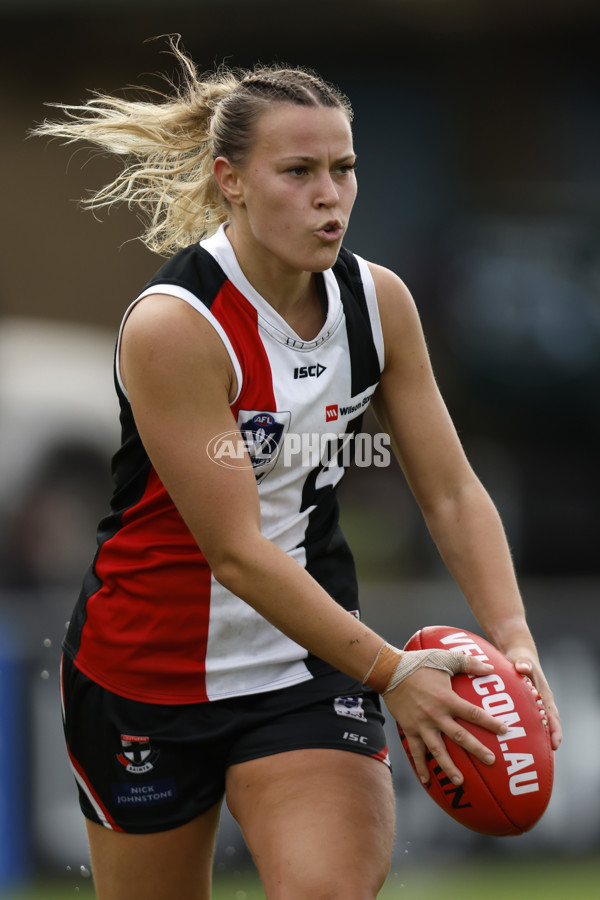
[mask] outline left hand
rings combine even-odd
[[[554,700],[553,694],[544,675],[537,654],[528,646],[513,646],[505,654],[509,660],[513,662],[517,671],[521,674],[529,677],[537,688],[547,714],[552,748],[556,751],[560,745],[562,738],[562,732],[559,713]]]

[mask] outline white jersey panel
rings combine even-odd
[[[309,655],[305,649],[287,637],[267,621],[247,603],[224,588],[213,577],[211,585],[211,615],[206,660],[206,689],[209,700],[216,700],[238,695],[259,693],[300,683],[311,677],[303,660]]]
[[[323,274],[327,303],[326,319],[318,335],[310,342],[299,337],[246,280],[223,229],[202,244],[214,257],[238,290],[249,300],[257,314],[258,336],[268,357],[276,408],[267,410],[239,409],[237,423],[255,460],[263,535],[306,567],[305,537],[314,505],[303,504],[306,479],[317,470],[314,489],[337,485],[345,471],[338,455],[326,467],[320,464],[350,439],[347,431],[369,404],[375,385],[353,395],[349,342],[339,285],[332,270]],[[309,654],[299,645],[285,636],[242,600],[229,592],[213,579],[206,665],[206,690],[210,699],[245,693],[254,693],[290,685],[312,677],[304,662]],[[361,265],[361,276],[367,280],[367,307],[374,329],[377,356],[383,360],[383,346],[373,282],[366,264]]]

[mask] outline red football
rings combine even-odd
[[[436,649],[459,650],[494,665],[493,673],[481,676],[457,675],[452,678],[452,687],[462,697],[505,722],[509,729],[504,735],[496,735],[479,726],[457,720],[495,753],[496,761],[488,767],[444,736],[445,743],[453,760],[464,776],[464,783],[457,787],[451,783],[432,756],[428,753],[429,784],[424,786],[431,797],[446,812],[464,826],[484,834],[498,836],[521,834],[531,829],[544,813],[550,799],[553,783],[553,754],[546,717],[538,702],[539,694],[530,679],[519,674],[502,653],[482,637],[464,630],[445,626],[432,626],[421,629],[405,645],[405,650]],[[404,750],[415,768],[402,727],[397,725]]]

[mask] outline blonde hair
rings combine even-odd
[[[213,233],[229,216],[227,204],[213,176],[213,161],[223,155],[234,165],[242,166],[252,146],[257,119],[275,103],[290,103],[305,106],[324,106],[338,108],[352,121],[352,108],[346,96],[315,73],[306,69],[275,66],[258,66],[251,70],[234,70],[223,66],[212,73],[200,75],[190,57],[181,49],[178,37],[170,37],[168,46],[182,68],[179,85],[167,79],[172,94],[157,93],[158,103],[140,99],[128,99],[94,92],[92,98],[82,105],[52,104],[66,113],[63,121],[45,121],[31,131],[33,135],[63,138],[70,144],[81,140],[125,158],[124,168],[114,180],[83,200],[84,207],[95,210],[121,201],[141,212],[146,225],[141,240],[156,253],[167,254]]]

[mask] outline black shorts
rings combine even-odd
[[[197,817],[218,802],[224,795],[226,770],[231,765],[281,752],[309,748],[331,748],[356,752],[389,763],[379,696],[346,676],[336,672],[281,690],[213,702],[182,705],[165,705],[133,701],[106,690],[88,678],[65,656],[62,673],[65,738],[78,787],[81,810],[87,818],[113,829],[133,833],[151,833],[177,827]]]

